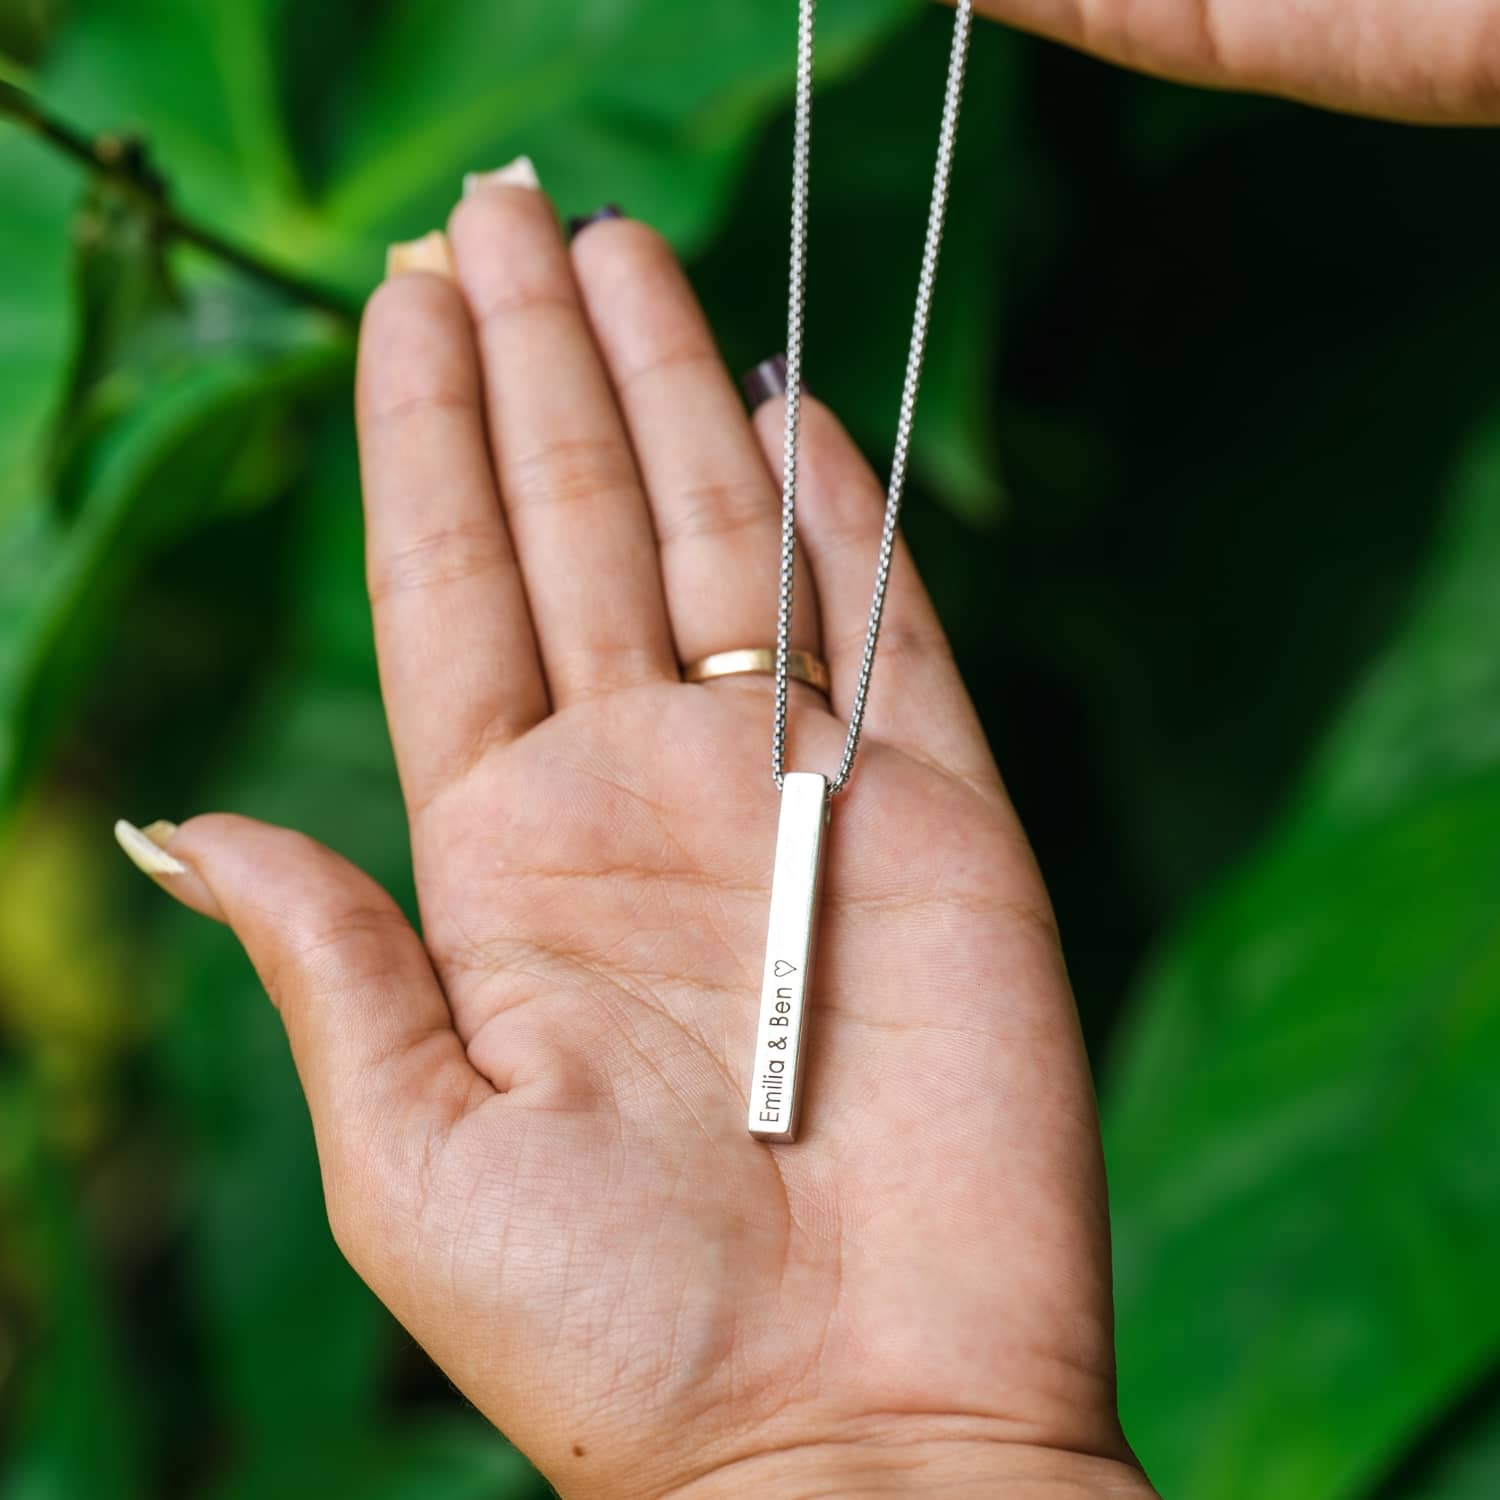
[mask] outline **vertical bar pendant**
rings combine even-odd
[[[792,1142],[797,1134],[806,1014],[829,803],[826,778],[818,773],[788,772],[783,778],[763,979],[747,1125],[751,1136],[769,1142]]]

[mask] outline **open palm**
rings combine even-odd
[[[394,274],[372,300],[361,347],[360,407],[371,586],[384,692],[410,815],[423,938],[369,879],[301,836],[221,815],[192,820],[170,839],[176,893],[234,926],[283,1012],[314,1118],[333,1227],[350,1260],[458,1385],[570,1495],[885,1493],[873,1476],[922,1470],[921,1494],[1030,1493],[1148,1493],[1115,1423],[1106,1208],[1090,1082],[1044,890],[910,557],[898,551],[863,750],[832,820],[800,1141],[769,1147],[747,1136],[745,1115],[777,808],[769,771],[770,679],[681,683],[679,661],[768,640],[773,628],[779,501],[767,455],[780,442],[781,402],[746,420],[683,275],[658,237],[625,219],[591,226],[568,249],[541,192],[492,180],[465,197],[450,225],[457,275]],[[793,643],[829,657],[833,702],[794,684],[789,765],[826,770],[837,761],[862,636],[881,517],[881,488],[825,407],[810,401],[804,421],[802,537]]]

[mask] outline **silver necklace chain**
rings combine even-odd
[[[908,464],[908,457],[945,217],[972,18],[972,0],[957,0],[952,44],[931,201],[875,577],[864,647],[841,762],[828,787],[830,797],[843,789],[850,778],[859,743],[883,611]],[[778,607],[772,769],[776,789],[783,788],[788,698],[788,656],[793,597],[796,487],[797,480],[806,261],[815,0],[800,0],[787,339],[782,521]]]

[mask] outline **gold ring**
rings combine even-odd
[[[724,676],[748,674],[774,674],[776,667],[776,652],[774,648],[744,648],[716,653],[686,664],[681,669],[684,682],[701,682]],[[787,655],[788,677],[805,683],[827,697],[830,691],[830,675],[826,663],[813,653],[791,648]]]

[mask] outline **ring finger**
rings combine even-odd
[[[685,664],[720,651],[774,644],[780,548],[780,488],[773,477],[688,280],[667,243],[647,226],[624,218],[590,223],[575,239],[572,256],[585,305],[624,413],[652,509],[669,617],[680,658]],[[796,560],[791,646],[816,653],[820,650],[818,611],[810,574],[799,551]]]

